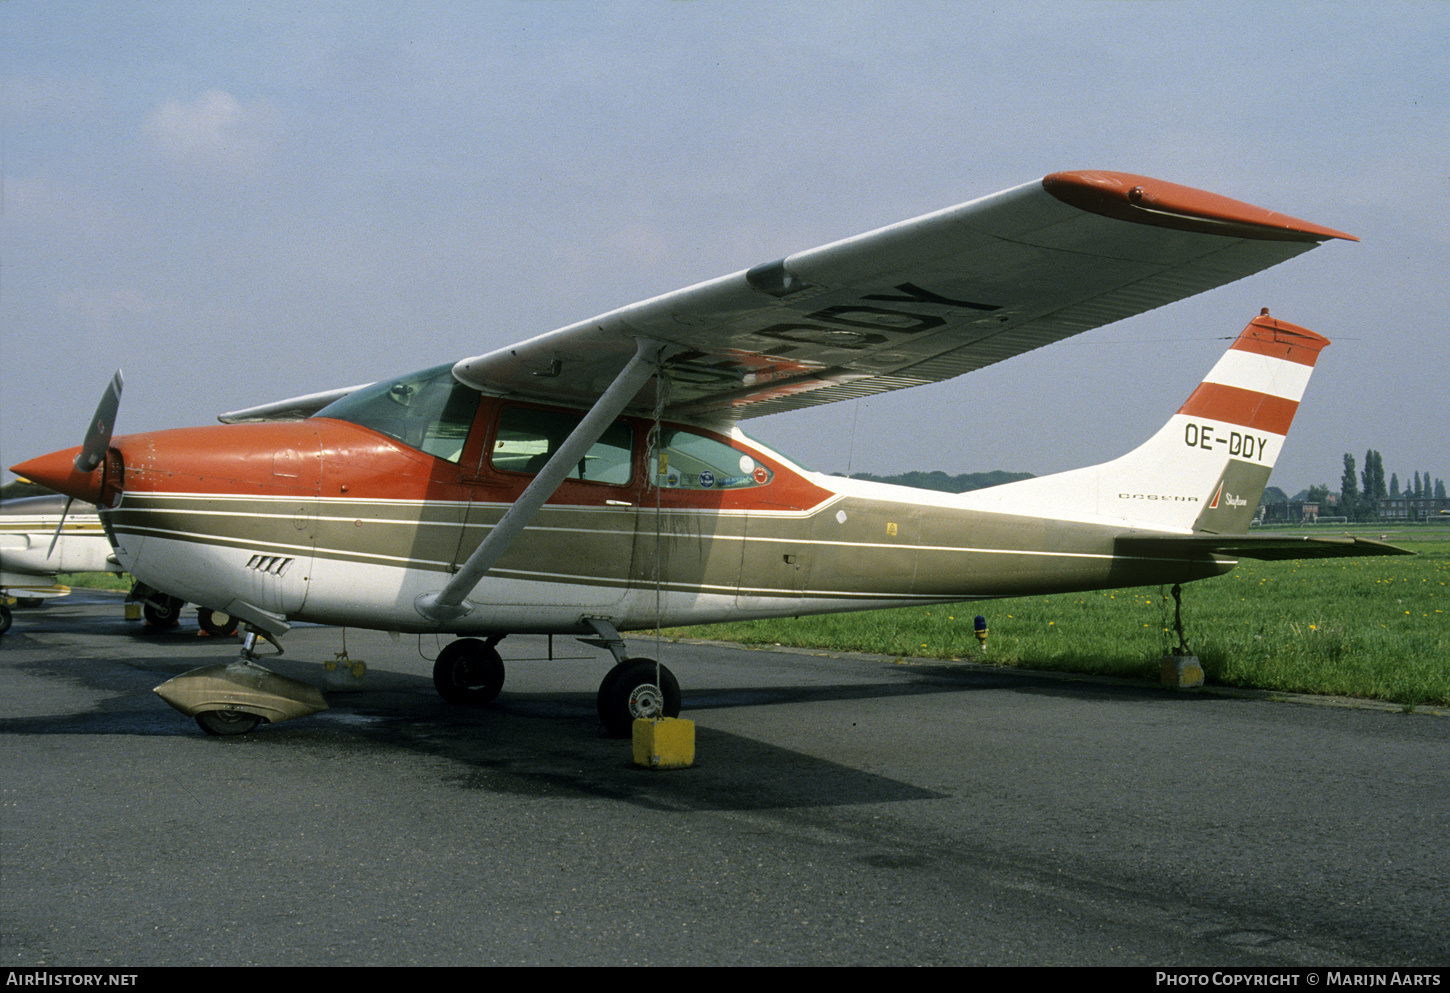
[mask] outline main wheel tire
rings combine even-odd
[[[214,636],[231,636],[236,634],[238,629],[238,619],[221,611],[216,611],[206,608],[198,608],[198,623],[201,629]]]
[[[453,641],[441,651],[434,665],[433,676],[435,688],[444,701],[454,704],[486,704],[497,698],[505,681],[505,668],[498,651],[480,639],[466,638]]]
[[[143,613],[147,621],[153,626],[159,628],[168,628],[178,625],[184,602],[174,597],[166,597],[157,603],[148,601],[143,604]]]
[[[597,697],[597,708],[600,720],[611,737],[630,737],[635,719],[673,718],[679,716],[681,697],[678,682],[667,668],[649,659],[637,658],[615,666],[602,680]]]
[[[11,610],[7,605],[0,603],[0,634],[2,634],[10,628],[13,620]]]
[[[196,722],[207,734],[217,736],[230,736],[244,734],[254,730],[261,721],[261,716],[249,712],[234,710],[202,711],[196,715]]]

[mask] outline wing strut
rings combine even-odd
[[[466,615],[473,608],[465,599],[534,517],[538,511],[659,367],[666,347],[664,343],[642,338],[637,341],[635,355],[488,535],[441,591],[419,595],[414,606],[423,617],[438,622],[445,622]]]

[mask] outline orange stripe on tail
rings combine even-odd
[[[1279,435],[1286,435],[1299,405],[1296,401],[1231,386],[1205,382],[1200,384],[1178,413],[1183,415],[1201,418],[1208,418]]]

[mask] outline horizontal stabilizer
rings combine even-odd
[[[1150,554],[1156,557],[1177,554],[1209,554],[1265,560],[1281,560],[1390,555],[1412,555],[1417,553],[1380,541],[1346,535],[1300,536],[1263,534],[1259,535],[1228,535],[1128,536],[1117,539],[1119,548],[1122,552]]]

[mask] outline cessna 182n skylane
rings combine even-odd
[[[620,631],[667,625],[1179,582],[1227,573],[1241,556],[1272,558],[1396,553],[1399,549],[1364,540],[1250,537],[1245,534],[1325,337],[1265,315],[1256,316],[1168,424],[1134,452],[1102,465],[953,496],[810,473],[738,431],[739,419],[943,380],[1256,272],[1345,234],[1223,197],[1135,175],[1072,171],[644,301],[494,352],[368,386],[322,393],[222,415],[223,425],[110,437],[119,377],[83,446],[16,465],[14,472],[99,507],[122,564],[141,581],[248,623],[240,660],[180,677],[157,690],[212,733],[233,733],[325,706],[315,688],[269,674],[254,663],[257,632],[275,641],[293,621],[463,635],[438,654],[433,679],[446,701],[491,701],[505,678],[496,644],[508,633],[572,634],[610,650],[617,661],[598,688],[598,712],[611,733],[627,734],[634,717],[678,714],[679,686],[664,666],[628,655]]]

